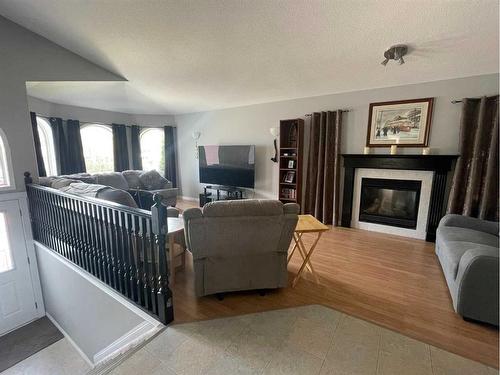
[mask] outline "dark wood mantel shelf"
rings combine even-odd
[[[343,227],[351,227],[355,169],[360,168],[385,169],[414,170],[425,170],[434,172],[431,194],[427,227],[427,233],[426,237],[427,241],[434,241],[437,227],[443,215],[443,210],[445,197],[447,177],[448,172],[452,169],[453,164],[459,155],[397,155],[375,154],[343,154],[344,170],[344,185],[342,218],[341,223]]]

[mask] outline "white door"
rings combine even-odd
[[[34,319],[37,315],[37,310],[30,271],[23,225],[19,203],[16,199],[15,200],[0,201],[0,336],[5,333],[14,329]]]

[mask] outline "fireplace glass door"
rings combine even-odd
[[[360,204],[359,221],[368,222],[412,229],[416,229],[417,223],[420,194],[421,185],[421,181],[388,179],[362,178]]]

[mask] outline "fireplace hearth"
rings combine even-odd
[[[417,227],[417,222],[421,185],[421,181],[389,179],[369,178],[362,178],[359,217],[359,221],[388,225],[405,228],[414,229]]]

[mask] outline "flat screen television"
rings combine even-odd
[[[253,188],[255,180],[255,145],[206,145],[204,146],[199,146],[199,175],[201,183],[225,186]]]

